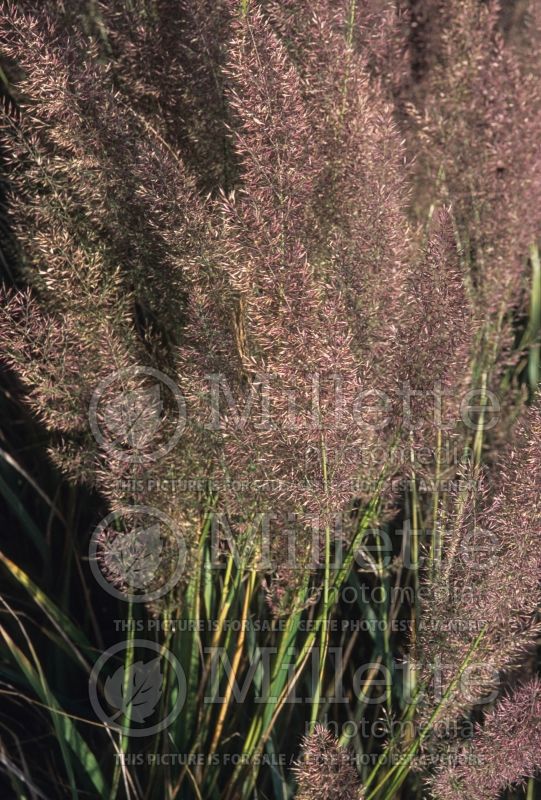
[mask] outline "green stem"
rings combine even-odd
[[[471,661],[486,632],[487,626],[485,625],[472,644],[454,679],[450,683],[441,700],[431,715],[426,725],[406,752],[401,760],[397,762],[374,789],[367,795],[366,800],[372,800],[389,780],[394,775],[392,783],[383,796],[382,800],[392,800],[408,774],[411,763],[424,741],[432,730],[433,726],[445,704],[456,688],[461,678]],[[419,691],[417,698],[422,695]]]
[[[129,687],[131,683],[131,676],[134,658],[133,642],[135,634],[133,622],[133,604],[131,599],[128,604],[128,626],[127,645],[125,653],[124,666],[124,696],[129,697]],[[111,791],[111,800],[115,800],[118,792],[122,768],[121,759],[116,758],[115,763]],[[123,732],[120,737],[120,748],[122,755],[126,755],[129,745],[129,736]],[[131,702],[125,710],[122,724],[123,728],[129,727],[131,715]]]
[[[325,442],[322,435],[321,440],[321,450],[324,491],[327,501],[327,516],[325,528],[325,569],[323,591],[323,617],[321,627],[319,674],[312,702],[310,724],[312,730],[318,718],[320,705],[329,637],[329,623],[330,605],[329,601],[330,593],[331,558],[331,535],[330,522],[328,518],[329,511],[328,494],[328,480],[327,463]]]

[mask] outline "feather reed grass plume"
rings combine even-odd
[[[150,435],[155,428],[154,405],[144,401],[153,395],[153,379],[144,369],[158,369],[177,382],[176,350],[181,339],[186,309],[187,275],[202,256],[201,221],[207,227],[206,242],[212,242],[202,204],[179,157],[132,112],[110,83],[108,71],[87,39],[70,37],[41,10],[28,15],[9,3],[0,19],[3,55],[18,63],[22,73],[16,87],[22,114],[18,120],[5,116],[1,132],[10,174],[7,202],[12,224],[19,243],[23,278],[32,291],[8,296],[2,310],[0,325],[6,340],[6,359],[28,389],[30,402],[51,433],[51,455],[68,476],[96,485],[115,509],[136,501],[162,509],[186,528],[186,518],[193,520],[193,499],[187,494],[182,505],[150,488],[157,474],[194,477],[194,463],[205,464],[207,451],[192,461],[189,454],[200,440],[186,433],[182,458],[178,452],[155,465],[147,459],[155,447]],[[137,427],[123,437],[127,408],[115,398],[114,384],[104,390],[97,422],[110,433],[99,444],[89,429],[88,416],[94,391],[116,373],[121,379],[122,396],[139,400]],[[162,437],[173,435],[175,425],[171,397],[164,397]],[[126,459],[126,452],[137,447],[138,463]],[[144,478],[143,489],[134,495],[133,482]]]
[[[295,771],[298,782],[297,800],[361,800],[364,796],[350,752],[339,744],[332,734],[322,724],[317,724],[313,732],[304,737],[302,748],[303,757],[301,762],[295,766]]]
[[[472,796],[484,800],[497,800],[503,791],[521,784],[541,768],[541,686],[538,679],[534,679],[516,688],[511,694],[499,700],[495,706],[485,714],[483,722],[477,725],[472,740],[463,745],[456,754],[456,762],[439,769],[429,783],[432,795],[437,800],[469,800]]]
[[[113,0],[95,5],[92,25],[93,37],[103,54],[110,62],[114,83],[134,111],[148,121],[170,146],[179,152],[203,192],[216,194],[219,189],[231,190],[236,180],[236,168],[227,133],[229,114],[224,95],[223,67],[227,57],[227,44],[230,38],[230,8],[226,0],[152,0],[135,4]]]
[[[500,33],[500,8],[497,2],[458,1],[427,6],[426,49],[427,71],[418,91],[418,134],[412,139],[412,146],[420,149],[419,165],[426,170],[424,176],[427,208],[434,200],[433,186],[437,187],[440,201],[452,203],[459,242],[478,292],[480,310],[496,319],[508,308],[520,302],[527,275],[528,248],[539,236],[539,193],[541,185],[539,135],[541,127],[541,90],[535,69],[524,69],[524,64]]]
[[[327,276],[330,285],[343,291],[351,324],[354,346],[365,390],[388,399],[388,430],[378,430],[387,442],[398,433],[408,435],[414,411],[404,420],[404,391],[422,393],[425,406],[438,390],[456,398],[464,394],[476,327],[466,272],[460,262],[461,254],[454,237],[451,211],[437,211],[427,245],[420,230],[412,230],[408,215],[413,172],[396,118],[396,111],[372,61],[373,45],[364,39],[386,35],[403,54],[404,46],[398,44],[403,18],[394,19],[391,7],[373,9],[348,3],[321,2],[270,4],[270,15],[301,75],[303,94],[314,128],[314,139],[318,144],[318,157],[326,165],[317,178],[314,211],[316,236],[309,246],[317,269]],[[435,419],[433,408],[424,407],[428,443],[420,432],[424,425],[417,424],[416,442],[433,445],[438,427],[458,417],[456,403]]]
[[[269,375],[274,428],[257,424],[226,432],[225,463],[232,476],[265,488],[253,501],[241,496],[238,506],[264,508],[266,503],[324,521],[354,500],[359,463],[363,464],[362,479],[374,487],[403,423],[399,412],[401,384],[409,378],[407,363],[418,363],[416,381],[423,379],[422,391],[429,385],[433,364],[418,362],[425,341],[427,306],[435,311],[441,296],[461,309],[455,317],[449,313],[439,328],[438,355],[445,349],[447,380],[464,378],[464,358],[452,356],[472,343],[467,308],[462,310],[465,288],[456,263],[456,250],[435,243],[448,234],[435,233],[429,254],[417,256],[428,266],[419,282],[406,214],[408,175],[402,144],[380,86],[349,43],[346,5],[334,8],[323,1],[314,8],[271,8],[269,21],[255,5],[233,24],[237,32],[227,70],[228,92],[236,120],[235,147],[241,168],[239,192],[225,203],[228,256],[223,263],[238,294],[244,370],[247,376]],[[369,407],[374,395],[389,400],[385,431]],[[372,464],[369,458],[377,441],[381,458]],[[314,378],[317,382],[318,406],[314,411]],[[383,300],[382,280],[388,286]]]
[[[422,625],[419,633],[417,654],[421,664],[421,685],[428,687],[422,720],[437,707],[440,720],[449,720],[469,710],[497,685],[501,673],[513,668],[534,645],[539,629],[536,616],[540,595],[541,564],[539,534],[541,528],[540,471],[541,412],[538,405],[531,407],[515,432],[514,445],[499,461],[495,485],[489,486],[476,471],[467,473],[468,478],[457,494],[452,512],[445,520],[444,557],[437,566],[435,576],[427,579],[422,604]]]
[[[270,512],[278,515],[299,514],[303,521],[319,520],[327,525],[332,514],[340,512],[352,497],[360,434],[352,411],[360,386],[345,304],[339,290],[330,292],[307,258],[308,215],[317,177],[323,166],[314,150],[313,128],[303,100],[299,78],[284,49],[259,10],[251,7],[248,14],[237,19],[228,68],[228,93],[237,123],[234,141],[241,167],[241,189],[224,203],[226,240],[224,267],[238,296],[238,348],[246,380],[253,388],[268,380],[269,421],[254,416],[241,426],[231,417],[224,419],[224,483],[229,475],[246,488],[237,496],[230,492],[223,498],[228,512],[246,517],[247,512]],[[299,543],[299,566],[304,565],[308,541]],[[280,538],[274,543],[278,552],[285,552]]]
[[[409,200],[409,176],[402,139],[394,122],[392,105],[387,101],[380,83],[372,78],[367,62],[353,47],[352,38],[358,22],[349,3],[334,4],[321,0],[316,3],[288,3],[272,6],[271,17],[288,45],[302,78],[302,90],[313,127],[320,169],[316,186],[314,209],[315,229],[320,235],[313,238],[308,251],[316,267],[322,271],[332,286],[343,290],[347,302],[358,355],[367,386],[377,386],[384,391],[395,389],[387,376],[400,374],[397,343],[400,339],[400,327],[405,321],[401,308],[405,296],[409,262],[412,251],[410,229],[406,211]],[[384,301],[381,289],[382,282],[388,287]],[[380,367],[376,375],[372,372],[382,363],[387,365],[385,370]]]
[[[2,357],[46,430],[53,459],[71,480],[89,483],[112,513],[95,530],[93,562],[118,596],[148,588],[147,611],[179,616],[179,625],[147,627],[183,667],[187,692],[175,691],[168,666],[158,708],[169,725],[156,746],[213,756],[200,763],[135,763],[126,747],[136,717],[128,711],[115,758],[108,723],[89,726],[56,703],[58,676],[47,686],[38,656],[47,637],[27,638],[23,614],[4,615],[23,648],[3,650],[52,719],[62,752],[74,798],[79,774],[67,758],[78,758],[92,783],[104,763],[74,736],[80,728],[112,758],[111,796],[187,796],[196,786],[198,796],[248,798],[282,782],[283,797],[295,791],[285,771],[264,763],[311,720],[296,773],[300,800],[392,800],[428,749],[471,757],[432,774],[429,785],[439,800],[492,796],[538,767],[540,683],[528,684],[487,712],[470,745],[438,726],[473,716],[537,643],[541,572],[541,406],[532,404],[491,470],[480,467],[487,443],[484,411],[469,428],[460,418],[465,391],[489,386],[502,330],[510,331],[522,299],[528,249],[539,233],[541,97],[537,67],[500,35],[499,5],[469,0],[416,4],[411,13],[389,0],[261,0],[117,0],[92,2],[92,16],[75,1],[3,4],[0,13],[0,61],[11,65],[13,99],[2,89],[1,156],[8,173],[6,209],[17,246],[18,290],[2,290]],[[79,582],[87,589],[77,547],[65,540],[67,582],[54,582],[60,605],[49,605],[40,583],[54,575],[49,538],[33,536],[43,562],[27,574],[2,556],[3,567],[58,627]],[[325,712],[344,722],[344,697],[359,753],[377,757],[361,781],[351,755],[318,721]],[[89,644],[66,617],[66,638],[84,669],[112,606],[101,603]],[[409,723],[417,715],[420,731],[405,743],[402,726],[381,757],[375,726],[367,736],[361,723],[396,719]],[[461,481],[454,496],[439,487],[458,470],[443,463],[443,435],[475,456],[458,467]],[[61,493],[45,506],[51,540],[75,518],[72,496],[63,512]],[[412,620],[411,669],[401,695],[395,662],[407,648],[402,623]],[[422,6],[428,11],[425,48],[406,29]],[[138,645],[128,624],[126,635],[125,676]],[[434,498],[425,499],[417,477],[436,476]],[[159,543],[156,518],[170,520],[175,533]],[[437,454],[435,469],[418,465],[424,447]],[[249,716],[238,701],[237,681],[255,709]],[[77,598],[73,610],[88,627],[89,608]],[[378,700],[379,666],[393,675]],[[309,712],[293,691],[313,687]],[[129,604],[123,622],[146,622]],[[539,327],[533,309],[527,333],[532,343]],[[420,588],[418,575],[427,543],[426,580]],[[49,495],[22,470],[40,501]],[[187,548],[184,572],[179,566],[179,537]],[[423,526],[432,518],[436,531],[431,543]],[[226,570],[214,570],[216,556],[225,554]],[[385,538],[367,529],[382,521]],[[405,760],[388,765],[404,744]],[[39,774],[37,796],[51,772]],[[174,716],[185,693],[185,713]]]
[[[427,243],[415,267],[408,276],[409,282],[407,296],[409,324],[404,331],[400,352],[404,359],[408,386],[411,391],[411,399],[406,415],[406,428],[412,430],[414,447],[434,446],[437,434],[443,432],[448,437],[457,435],[460,428],[461,405],[470,386],[472,364],[478,327],[468,279],[456,243],[451,212],[446,207],[435,210],[427,236]]]
[[[431,359],[419,360],[426,335],[427,308],[436,311],[433,295],[460,306],[464,295],[453,252],[444,253],[436,232],[426,254],[414,245],[406,213],[410,176],[392,110],[381,85],[352,44],[353,17],[323,1],[313,9],[299,7],[291,17],[272,6],[269,20],[255,3],[244,13],[233,2],[223,9],[232,36],[220,82],[231,128],[229,148],[238,171],[236,192],[202,200],[198,184],[179,154],[185,145],[174,140],[169,121],[186,110],[186,99],[162,88],[169,102],[160,127],[155,118],[163,100],[135,101],[122,78],[133,74],[137,94],[139,56],[149,51],[150,86],[165,80],[161,36],[185,38],[192,25],[196,42],[206,41],[204,6],[196,3],[180,25],[168,3],[159,4],[155,26],[130,29],[120,8],[102,9],[118,63],[105,63],[96,44],[81,34],[69,36],[42,11],[26,15],[10,4],[2,16],[4,54],[21,65],[23,76],[17,87],[24,113],[19,124],[7,117],[2,134],[12,170],[11,209],[26,266],[24,276],[35,292],[25,311],[22,296],[8,304],[3,320],[11,363],[31,387],[32,401],[60,441],[55,457],[70,473],[94,481],[115,507],[135,500],[127,479],[173,477],[215,482],[219,506],[243,531],[262,512],[301,518],[298,559],[304,576],[315,525],[324,530],[357,499],[370,499],[395,439],[405,431],[399,412],[401,383],[412,379],[424,389],[430,384]],[[95,386],[114,369],[125,375],[139,366],[158,368],[181,387],[190,404],[182,451],[166,453],[159,464],[131,467],[91,440],[83,418]],[[218,377],[240,409],[247,399],[266,392],[271,424],[258,413],[242,418],[229,407],[213,431],[208,427],[209,376]],[[462,380],[455,356],[466,338],[465,311],[440,323],[434,357],[443,351]],[[146,490],[137,498],[179,515],[179,504]],[[384,394],[390,402],[383,430],[370,402]],[[199,165],[199,177],[220,184],[213,167]],[[201,497],[182,497],[192,520]],[[140,377],[125,388],[131,394],[149,389]],[[64,355],[52,362],[47,354],[55,340]],[[282,534],[271,545],[282,559],[286,550]],[[47,357],[49,374],[34,363]],[[217,70],[223,52],[210,56]],[[132,39],[144,38],[141,54]],[[185,68],[174,60],[174,75]],[[377,443],[379,456],[368,461]],[[424,281],[416,281],[417,263]]]

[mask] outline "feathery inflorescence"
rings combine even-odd
[[[167,395],[152,401],[155,382],[149,370],[158,369],[177,381],[174,355],[186,310],[186,273],[195,268],[194,247],[200,260],[202,223],[207,231],[208,220],[201,216],[203,205],[179,158],[144,126],[115,93],[91,45],[65,37],[42,11],[29,15],[10,5],[1,13],[2,54],[18,63],[23,75],[15,87],[21,110],[20,119],[4,118],[2,134],[9,165],[8,208],[21,251],[22,275],[33,291],[6,297],[0,323],[5,341],[5,357],[29,389],[30,402],[52,433],[51,452],[54,459],[73,479],[94,483],[107,498],[114,511],[134,502],[160,508],[185,528],[186,517],[193,521],[193,505],[186,494],[181,505],[170,495],[155,491],[152,434],[159,423],[164,440],[175,432],[175,399]],[[176,454],[174,478],[193,477],[192,446]],[[92,399],[99,386],[103,385],[95,421],[104,434],[98,442],[88,426]],[[160,477],[170,477],[170,461],[160,460]],[[134,494],[133,483],[144,478],[141,489]],[[107,383],[115,374],[120,382]]]
[[[42,11],[27,15],[9,5],[2,18],[5,54],[23,68],[17,87],[22,107],[21,122],[6,118],[3,137],[12,165],[12,213],[33,295],[27,302],[20,295],[7,305],[3,319],[10,362],[31,388],[31,401],[55,434],[55,459],[73,475],[95,482],[114,507],[145,502],[195,528],[202,494],[210,487],[233,529],[244,532],[263,514],[279,518],[270,544],[281,576],[291,565],[284,530],[298,524],[293,585],[321,562],[321,534],[357,500],[368,501],[376,490],[394,444],[410,430],[401,413],[403,385],[429,392],[434,360],[443,356],[448,365],[436,378],[449,391],[465,384],[465,354],[471,345],[465,287],[442,216],[427,248],[414,244],[406,212],[410,175],[390,102],[369,64],[356,50],[349,8],[322,2],[313,8],[270,8],[268,19],[255,4],[244,13],[232,3],[222,9],[232,34],[225,59],[219,41],[208,57],[221,76],[216,90],[226,104],[231,131],[227,150],[235,166],[236,191],[204,200],[197,187],[228,188],[215,158],[204,166],[185,138],[174,140],[172,121],[191,105],[183,94],[166,91],[164,64],[171,57],[174,76],[186,68],[169,54],[173,39],[194,35],[194,56],[208,36],[203,5],[195,4],[180,22],[165,2],[151,25],[129,27],[122,8],[101,9],[117,61],[106,65],[97,45],[80,34],[69,36]],[[150,460],[156,403],[139,409],[135,396],[151,397],[151,378],[139,368],[157,368],[179,386],[186,399],[188,420],[178,448]],[[103,409],[97,420],[117,439],[127,413],[106,381],[112,371],[120,373],[140,421],[121,450],[136,444],[141,456],[136,463],[89,436],[85,416],[96,386],[105,380]],[[160,479],[192,480],[199,489],[177,497],[160,495],[155,488]],[[174,434],[174,409],[169,398],[162,421],[162,434]],[[149,66],[149,97],[139,92],[141,62]],[[194,114],[207,133],[212,139],[213,123]],[[442,299],[458,313],[441,316]],[[348,537],[347,525],[338,524],[335,538]],[[144,489],[134,492],[129,483],[143,480]],[[181,154],[200,172],[193,177]],[[439,329],[432,341],[426,320]],[[223,401],[216,420],[213,402]],[[430,359],[421,354],[430,341]]]
[[[540,225],[538,197],[541,185],[539,134],[541,127],[541,95],[536,70],[521,68],[520,59],[501,34],[498,2],[457,1],[425,5],[426,19],[425,73],[415,97],[418,129],[411,144],[417,149],[427,205],[434,202],[434,186],[442,202],[452,203],[458,239],[479,297],[478,312],[486,319],[497,318],[520,301],[527,274],[528,247],[538,238]]]
[[[160,589],[156,553],[126,576],[121,526],[136,558],[154,545],[150,508],[169,518],[195,560],[209,505],[243,548],[241,566],[271,573],[269,600],[277,616],[305,604],[307,581],[339,548],[353,540],[364,508],[393,508],[392,474],[418,476],[417,454],[424,445],[441,448],[442,435],[472,437],[460,422],[463,396],[483,371],[486,389],[506,315],[522,303],[528,248],[539,236],[541,98],[538,68],[501,36],[498,4],[464,0],[424,4],[395,15],[392,4],[294,0],[239,3],[233,0],[102,4],[88,34],[63,22],[64,4],[5,3],[0,14],[1,56],[17,66],[1,126],[2,151],[9,174],[7,206],[17,245],[23,291],[6,292],[0,318],[5,363],[14,370],[51,437],[51,456],[72,479],[92,483],[124,521],[102,527],[95,553],[106,579],[123,592]],[[475,708],[535,643],[541,572],[540,410],[534,404],[490,480],[476,465],[465,469],[455,498],[442,503],[414,638],[420,724],[453,720]],[[535,681],[489,711],[472,744],[463,749],[479,761],[437,771],[431,786],[440,799],[493,796],[539,765],[539,686]],[[304,762],[297,767],[300,800],[340,800],[363,795],[349,753],[319,724],[304,740]],[[174,573],[176,539],[172,536],[161,554]],[[134,537],[130,520],[145,506],[145,526]],[[423,50],[412,27],[424,7]],[[176,493],[158,488],[169,481],[189,486]],[[494,769],[506,746],[506,768]],[[269,542],[258,540],[262,517]],[[173,446],[156,446],[157,432]],[[183,600],[178,590],[168,608]],[[395,450],[407,458],[393,464]]]
[[[202,192],[216,194],[219,189],[231,190],[236,181],[236,167],[228,135],[229,109],[225,101],[223,68],[226,60],[233,7],[225,0],[157,0],[151,3],[129,4],[120,0],[96,4],[90,24],[97,46],[110,62],[113,82],[134,112],[145,120],[175,151],[180,153]]]
[[[502,672],[512,668],[534,644],[538,633],[536,614],[540,597],[541,563],[539,538],[541,529],[540,466],[541,417],[539,407],[533,406],[515,432],[514,444],[498,463],[496,483],[489,488],[476,471],[470,472],[456,497],[453,509],[443,525],[444,556],[433,577],[429,577],[423,593],[421,624],[417,642],[421,684],[426,693],[422,720],[437,707],[440,721],[450,719],[469,710],[497,685]]]
[[[297,3],[271,4],[271,18],[286,43],[303,79],[304,100],[314,122],[319,157],[325,164],[318,181],[314,213],[320,235],[312,244],[315,265],[327,274],[331,287],[340,287],[344,293],[366,397],[372,395],[376,423],[382,420],[380,397],[385,399],[388,425],[378,428],[380,443],[408,433],[420,405],[424,405],[424,424],[415,423],[415,444],[434,447],[437,431],[450,420],[458,421],[458,403],[448,403],[451,396],[456,400],[464,395],[476,328],[468,280],[454,236],[452,216],[448,211],[437,212],[427,244],[421,229],[412,230],[408,212],[413,174],[390,95],[373,64],[370,35],[392,39],[403,19],[394,20],[390,7],[374,10],[347,3],[333,4],[323,0],[314,4]],[[420,398],[410,410],[405,395]],[[370,463],[371,441],[366,442],[367,468]],[[446,401],[434,400],[434,393],[447,395]],[[371,404],[365,401],[367,416]],[[441,405],[450,407],[438,413]]]
[[[437,432],[451,438],[464,429],[460,424],[464,401],[471,382],[470,367],[474,354],[477,330],[475,311],[465,272],[455,240],[451,213],[445,207],[435,211],[427,236],[427,242],[418,263],[410,273],[407,297],[409,324],[403,332],[401,352],[406,363],[406,377],[411,397],[405,412],[406,421],[415,447],[434,446]]]
[[[485,714],[482,724],[477,725],[472,739],[457,751],[454,762],[439,768],[430,782],[431,794],[438,800],[467,800],[474,796],[480,800],[497,800],[503,791],[523,782],[541,768],[541,687],[538,679],[534,679],[516,688],[511,694],[500,699],[493,708]]]
[[[364,795],[362,791],[356,769],[350,752],[344,747],[340,746],[334,736],[321,724],[317,724],[312,732],[304,737],[302,748],[303,759],[295,768],[295,772],[298,782],[297,800],[350,800],[354,798],[361,800]]]
[[[252,388],[262,384],[268,399],[268,421],[255,414],[241,426],[231,416],[224,418],[224,484],[229,476],[243,485],[245,491],[224,494],[226,511],[246,517],[247,511],[278,515],[282,527],[290,514],[299,515],[301,533],[304,526],[310,536],[297,542],[298,567],[305,570],[313,523],[324,525],[350,501],[358,456],[360,431],[353,412],[360,385],[345,304],[339,288],[331,293],[308,259],[310,214],[315,184],[324,164],[316,154],[310,116],[304,105],[298,75],[273,31],[256,8],[235,23],[236,34],[227,71],[228,96],[237,121],[235,147],[241,166],[242,188],[225,202],[225,270],[238,297],[238,341],[245,379]],[[278,553],[284,550],[279,537],[274,544]]]

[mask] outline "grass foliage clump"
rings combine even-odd
[[[346,800],[515,798],[527,783],[528,800],[535,798],[535,772],[541,765],[541,696],[537,672],[541,562],[541,408],[537,397],[541,316],[541,85],[536,53],[541,24],[535,0],[504,9],[494,0],[332,2],[328,0],[160,0],[42,3],[8,1],[0,9],[2,208],[2,427],[0,482],[6,538],[2,546],[0,770],[7,797],[29,798]]]

